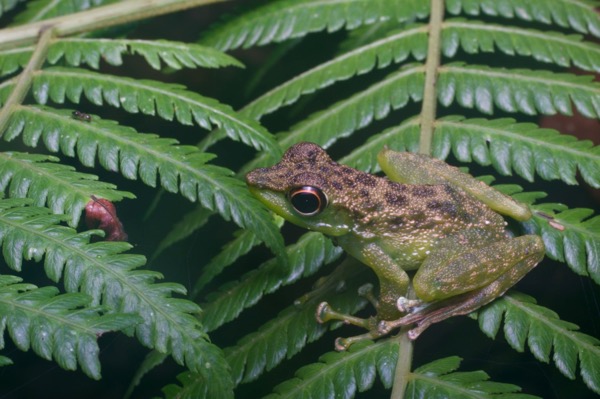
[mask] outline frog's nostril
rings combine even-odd
[[[260,168],[252,171],[246,174],[246,180],[247,184],[256,186],[263,187],[267,185],[271,179],[268,176],[266,172],[268,168]]]

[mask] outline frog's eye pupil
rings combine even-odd
[[[290,201],[295,210],[300,214],[304,216],[312,216],[321,212],[327,205],[327,199],[324,193],[318,188],[310,186],[302,186],[304,187],[295,188],[290,191],[289,196]]]

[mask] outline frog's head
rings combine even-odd
[[[331,236],[340,236],[349,232],[351,227],[351,217],[345,208],[335,205],[344,201],[338,181],[340,169],[347,168],[332,161],[325,151],[316,144],[304,142],[295,145],[288,149],[278,164],[268,168],[261,168],[254,170],[247,174],[246,179],[250,191],[254,195],[270,209],[287,220],[295,224],[308,229],[318,231]]]

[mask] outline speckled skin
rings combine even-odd
[[[464,314],[502,294],[540,260],[543,255],[543,245],[536,235],[510,239],[506,236],[504,219],[472,194],[467,194],[471,186],[480,188],[481,183],[444,163],[444,172],[467,181],[465,188],[446,182],[435,184],[403,184],[356,170],[333,161],[322,148],[312,143],[300,143],[288,149],[278,164],[250,172],[246,177],[249,188],[259,199],[277,213],[294,223],[332,236],[347,252],[372,268],[378,276],[380,283],[378,319],[389,320],[400,316],[395,301],[406,294],[409,280],[405,271],[419,269],[412,281],[417,297],[430,303],[470,292],[476,293],[489,286],[483,298],[476,297],[477,303],[443,317],[437,317],[434,322],[455,314]],[[291,189],[309,185],[321,189],[328,199],[328,206],[319,214],[312,216],[297,215],[287,198]],[[430,168],[434,161],[427,158],[417,160],[421,168]]]
[[[336,163],[318,145],[311,143],[300,143],[287,151],[279,163],[269,168],[256,169],[246,176],[249,185],[284,193],[295,187],[308,186],[318,187],[326,194],[330,207],[349,216],[348,233],[366,240],[378,240],[386,247],[393,247],[406,270],[418,267],[436,241],[456,232],[478,227],[487,229],[489,234],[499,239],[503,237],[505,223],[502,217],[458,188],[453,187],[448,184],[428,185],[401,184]]]

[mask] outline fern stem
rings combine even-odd
[[[33,77],[33,73],[39,69],[43,65],[51,40],[54,36],[54,31],[51,27],[46,29],[42,29],[40,38],[27,65],[17,79],[17,83],[0,111],[0,138],[2,136],[10,118],[14,107],[22,103],[31,85]]]
[[[396,365],[392,391],[390,399],[403,399],[411,373],[413,353],[413,342],[408,337],[408,331],[410,330],[410,326],[402,328],[400,333],[397,339],[399,343],[398,359]]]
[[[411,373],[413,353],[413,341],[408,337],[408,333],[412,326],[404,326],[396,338],[399,344],[398,357],[395,372],[391,396],[390,399],[403,399],[409,380]],[[410,299],[416,299],[416,295],[411,284],[410,284],[406,293],[406,297]]]
[[[227,1],[229,0],[127,0],[81,12],[15,27],[0,30],[0,49],[11,48],[20,45],[28,45],[34,43],[40,32],[49,27],[53,26],[56,36],[66,36],[90,31],[117,25],[183,10],[202,5]]]
[[[421,128],[420,135],[419,152],[425,154],[431,154],[431,145],[433,138],[434,123],[436,118],[437,98],[435,87],[441,58],[441,41],[442,23],[444,15],[444,0],[431,0],[431,11],[429,23],[429,28],[428,51],[425,72],[425,79],[424,94],[421,115]]]

